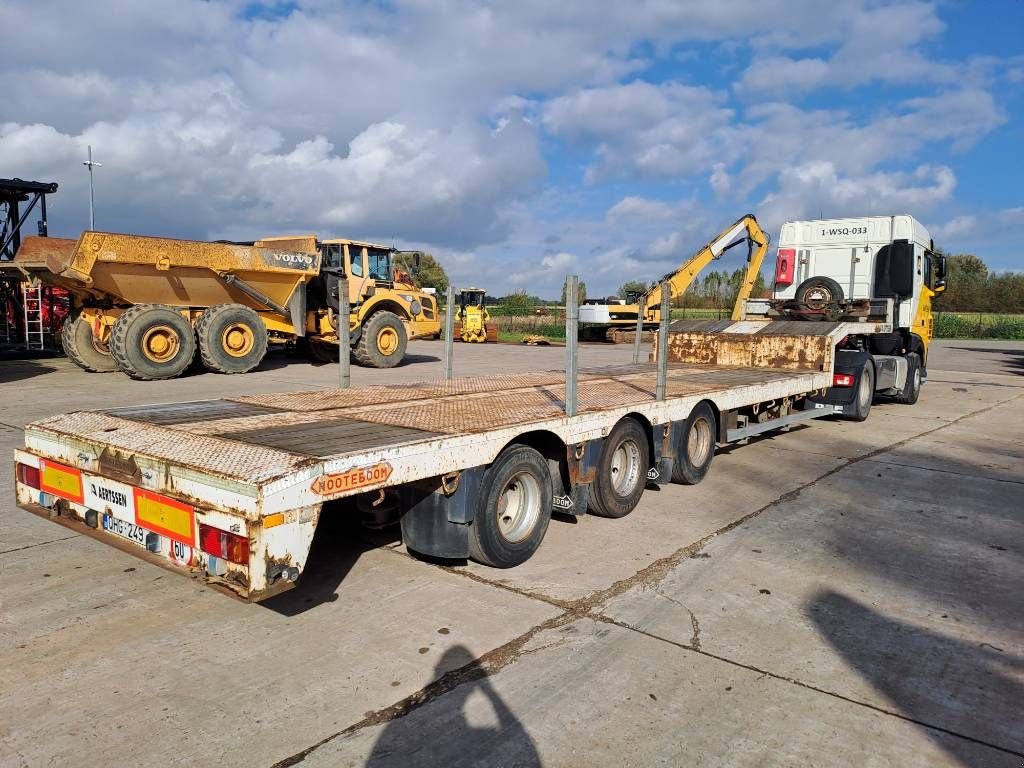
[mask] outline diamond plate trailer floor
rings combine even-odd
[[[339,499],[357,495],[373,504],[385,501],[385,489],[395,489],[407,538],[417,536],[428,554],[467,556],[466,531],[472,521],[485,470],[509,444],[523,442],[544,453],[553,468],[551,497],[558,510],[586,512],[587,491],[602,460],[602,444],[626,416],[647,429],[646,478],[667,483],[680,433],[694,408],[705,401],[718,414],[799,397],[832,385],[832,344],[845,331],[840,324],[820,324],[802,339],[784,328],[767,344],[800,347],[798,368],[669,363],[664,401],[656,399],[657,367],[651,364],[584,369],[578,376],[578,415],[565,416],[565,373],[537,372],[352,389],[242,396],[228,399],[71,413],[37,421],[26,427],[26,449],[16,453],[20,506],[135,552],[160,564],[186,571],[249,599],[261,599],[292,585],[304,566],[319,515]],[[749,322],[733,332],[750,334]],[[408,530],[406,521],[427,521]]]

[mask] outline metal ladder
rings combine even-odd
[[[45,338],[43,314],[43,289],[41,283],[33,287],[26,283],[23,287],[24,326],[25,344],[27,350],[43,350],[45,346]]]

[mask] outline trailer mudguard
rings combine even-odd
[[[411,550],[426,556],[449,559],[464,559],[469,557],[468,528],[474,517],[481,484],[486,467],[480,466],[462,471],[454,481],[439,477],[402,486],[399,490],[402,508],[406,510],[401,519],[402,541]]]

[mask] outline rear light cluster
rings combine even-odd
[[[777,259],[775,275],[775,282],[776,286],[788,286],[792,284],[794,280],[794,263],[796,255],[795,249],[789,248],[779,248],[777,254]]]
[[[833,387],[850,387],[854,386],[855,378],[853,375],[849,374],[836,373],[833,377]]]
[[[199,537],[200,547],[204,552],[237,564],[248,565],[249,559],[249,542],[246,537],[226,532],[216,528],[200,523],[199,528]]]
[[[40,490],[40,471],[37,467],[33,467],[19,462],[16,467],[17,482],[37,490]]]

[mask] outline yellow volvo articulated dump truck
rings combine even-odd
[[[409,337],[438,335],[441,327],[435,298],[416,287],[407,276],[396,276],[390,247],[344,239],[318,240],[313,236],[268,238],[250,243],[204,242],[87,231],[76,241],[51,238],[28,238],[10,266],[35,280],[65,288],[74,296],[74,318],[65,325],[62,338],[66,354],[83,369],[95,372],[121,370],[133,378],[147,380],[171,378],[183,374],[198,354],[206,369],[223,373],[245,373],[259,365],[270,345],[302,341],[317,358],[337,360],[339,286],[348,286],[350,337],[353,357],[362,365],[387,369],[401,363]]]

